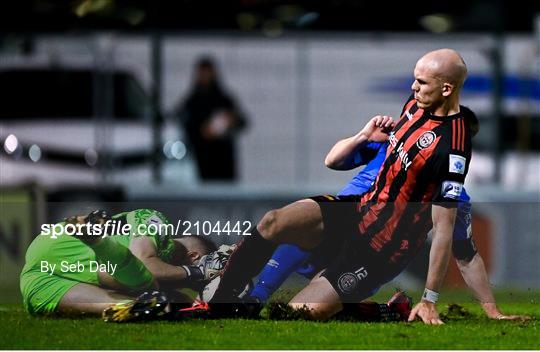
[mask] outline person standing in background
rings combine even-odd
[[[217,68],[212,58],[204,56],[198,59],[195,65],[194,79],[191,90],[176,110],[176,114],[194,152],[200,179],[204,181],[235,181],[237,176],[235,140],[241,130],[245,128],[247,124],[244,116],[231,96],[221,85]]]

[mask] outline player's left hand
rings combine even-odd
[[[415,320],[417,316],[421,318],[424,323],[430,325],[440,325],[444,324],[440,318],[438,312],[434,303],[429,302],[425,301],[421,301],[413,308],[408,318],[408,322],[411,322]]]
[[[497,316],[491,317],[489,318],[499,320],[517,321],[524,322],[522,321],[527,321],[533,319],[529,316],[523,315],[510,315],[500,314]]]
[[[501,313],[495,303],[482,303],[482,306],[487,317],[491,319],[497,320],[518,321],[526,321],[531,320],[531,316],[521,315],[508,315]]]

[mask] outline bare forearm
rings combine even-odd
[[[150,257],[141,259],[146,267],[152,274],[155,280],[156,280],[161,284],[165,283],[169,284],[180,283],[187,278],[187,274],[185,270],[181,267],[168,264],[163,261],[157,257]]]
[[[473,292],[478,300],[482,303],[494,303],[495,301],[483,261],[480,255],[478,253],[468,262],[459,259],[457,263],[463,278],[467,285]]]
[[[452,234],[451,229],[446,228],[446,229],[440,228],[438,233],[434,233],[434,237],[430,252],[430,256],[428,274],[426,282],[426,288],[438,292],[440,291],[446,275],[449,259],[451,255],[452,239]]]
[[[438,292],[442,286],[446,273],[450,256],[451,256],[453,232],[456,213],[456,208],[446,208],[438,205],[434,205],[432,210],[433,222],[433,239],[430,253],[430,257],[428,275],[426,282],[426,288]]]
[[[334,145],[328,154],[325,159],[325,165],[330,168],[338,170],[349,169],[353,162],[354,155],[356,151],[363,143],[367,142],[368,138],[360,132],[355,135],[351,137],[341,140]]]
[[[487,316],[495,318],[501,315],[501,314],[496,305],[495,299],[490,285],[489,280],[482,257],[478,253],[468,262],[461,260],[457,260],[457,264],[463,278],[467,285],[473,292],[475,296],[479,301]]]

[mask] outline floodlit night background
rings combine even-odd
[[[268,210],[311,195],[338,192],[357,171],[339,172],[325,168],[324,157],[336,140],[356,134],[373,115],[382,114],[398,117],[411,88],[413,68],[418,58],[428,51],[448,46],[462,53],[470,74],[462,93],[462,103],[475,111],[480,120],[480,132],[473,141],[473,157],[465,186],[473,201],[473,231],[495,285],[540,288],[539,232],[540,196],[540,8],[531,1],[513,7],[502,1],[422,1],[397,3],[357,1],[170,1],[84,0],[65,2],[48,0],[16,2],[0,12],[0,184],[2,208],[0,226],[0,285],[16,291],[24,254],[41,223],[58,221],[67,216],[103,207],[113,212],[145,207],[160,209],[173,220],[257,220]],[[246,126],[234,134],[235,178],[201,179],[194,150],[178,112],[193,83],[195,62],[203,55],[215,61],[222,86],[233,98]],[[400,280],[406,286],[423,285],[427,250]],[[462,286],[455,267],[448,276],[449,286]],[[216,242],[234,243],[238,237],[215,237]],[[215,163],[223,156],[214,153]]]

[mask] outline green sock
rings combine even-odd
[[[139,259],[133,255],[128,248],[114,241],[109,237],[105,237],[95,244],[92,244],[91,247],[94,251],[99,262],[102,263],[106,263],[117,264],[116,270],[112,276],[121,284],[131,289],[142,290],[150,288],[153,282],[153,277],[151,273]]]

